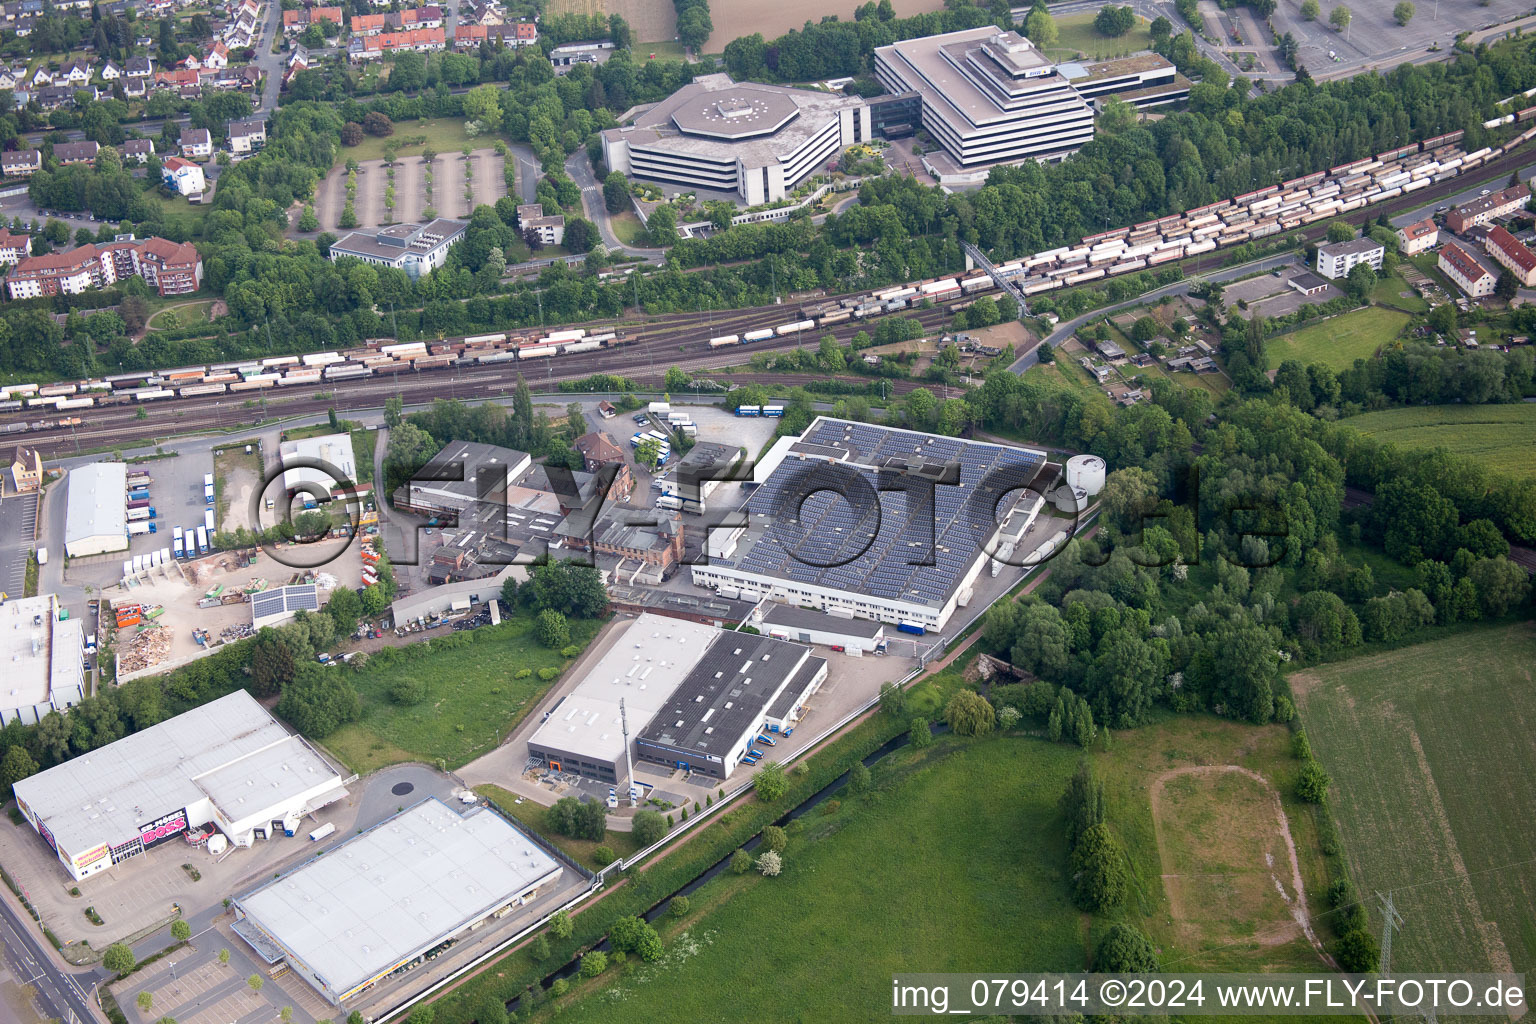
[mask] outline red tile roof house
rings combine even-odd
[[[1536,253],[1517,239],[1502,226],[1494,226],[1485,237],[1485,251],[1496,261],[1509,270],[1522,286],[1531,287],[1536,281]]]

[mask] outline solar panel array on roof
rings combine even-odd
[[[817,420],[802,438],[803,445],[848,453],[836,469],[826,463],[789,458],[753,493],[746,506],[752,525],[765,527],[760,539],[733,566],[742,571],[888,599],[942,606],[1023,485],[1031,481],[1044,461],[1038,452],[824,418]],[[880,472],[900,472],[936,482],[930,500],[923,490],[878,490]],[[948,464],[958,464],[958,482],[939,483]],[[848,487],[846,470],[854,471],[866,486]]]
[[[251,599],[253,619],[260,619],[267,616],[291,613],[301,610],[316,611],[320,606],[317,587],[313,584],[303,584],[277,588],[253,595]]]

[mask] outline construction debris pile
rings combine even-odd
[[[172,640],[171,630],[162,626],[153,626],[148,628],[142,628],[131,635],[126,642],[120,642],[118,646],[118,674],[124,676],[159,664],[165,660],[170,651]]]
[[[226,643],[256,635],[255,631],[249,622],[243,622],[223,628],[220,633],[221,642]]]

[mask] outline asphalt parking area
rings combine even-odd
[[[35,532],[39,498],[36,494],[10,495],[0,503],[0,589],[14,598],[23,595],[27,563]]]

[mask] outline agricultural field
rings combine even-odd
[[[1405,449],[1444,448],[1460,456],[1473,459],[1492,470],[1514,476],[1528,478],[1536,477],[1536,462],[1530,454],[1536,449],[1536,406],[1527,402],[1502,405],[1453,405],[1389,409],[1352,417],[1344,422],[1380,440],[1389,441]]]
[[[619,14],[629,23],[633,34],[635,54],[642,58],[641,50],[653,42],[674,41],[676,33],[676,13],[671,0],[551,0],[548,6],[548,14]],[[717,42],[712,37],[707,48],[714,52],[721,52],[726,42],[743,32],[733,32]],[[722,12],[712,7],[712,19],[717,26],[723,25]],[[658,53],[659,57],[672,55]]]
[[[554,682],[538,678],[539,668],[563,668],[570,662],[557,651],[541,647],[533,638],[533,616],[520,612],[496,626],[483,626],[471,632],[455,633],[442,628],[432,631],[431,651],[421,642],[400,649],[387,664],[381,656],[350,679],[363,699],[361,720],[343,727],[325,740],[325,746],[348,767],[361,774],[401,761],[425,761],[452,770],[493,748],[527,713]],[[585,648],[599,628],[599,622],[571,619],[572,643]],[[399,704],[391,694],[400,683],[424,685],[424,698],[415,704]],[[530,675],[517,680],[517,671],[530,668]]]
[[[1290,677],[1314,752],[1334,778],[1330,802],[1339,824],[1351,876],[1360,892],[1391,891],[1406,925],[1394,939],[1393,968],[1400,971],[1531,971],[1536,962],[1536,866],[1531,859],[1531,822],[1536,815],[1536,773],[1532,769],[1531,723],[1536,717],[1532,669],[1536,664],[1536,624],[1527,622],[1462,632],[1436,641],[1320,667]],[[1373,928],[1381,919],[1373,905]]]
[[[860,0],[839,0],[831,6],[815,0],[792,0],[787,4],[763,6],[751,0],[713,0],[710,6],[714,32],[704,46],[705,52],[719,54],[735,38],[761,33],[767,41],[792,30],[800,29],[807,21],[817,22],[830,15],[845,21],[852,21]],[[676,27],[671,0],[584,0],[588,3],[599,2],[610,12],[614,5],[637,7],[658,4],[666,8],[666,16],[672,20],[672,28],[666,35],[648,36],[636,25],[636,39],[670,39]],[[942,0],[892,0],[896,16],[903,17],[943,10]],[[573,0],[555,0],[557,6]]]
[[[668,952],[661,962],[579,984],[558,1008],[561,1021],[612,1022],[640,1019],[734,1020],[742,1005],[769,1007],[778,1020],[871,1020],[886,1016],[893,971],[1082,970],[1107,920],[1080,913],[1068,899],[1067,852],[1058,800],[1083,751],[1033,738],[1009,735],[976,741],[946,737],[924,752],[904,748],[876,764],[870,794],[841,793],[804,815],[778,878],[723,873],[691,896],[688,916],[661,924]],[[1286,729],[1256,728],[1206,717],[1162,717],[1157,725],[1115,735],[1111,750],[1089,754],[1106,785],[1110,822],[1130,849],[1133,894],[1122,915],[1148,932],[1164,959],[1184,970],[1297,970],[1321,966],[1293,919],[1294,874],[1278,814],[1294,768]],[[1308,890],[1320,892],[1324,875],[1309,812],[1284,803]],[[870,914],[874,906],[890,906],[891,914]]]
[[[1288,359],[1297,359],[1304,363],[1319,363],[1337,370],[1349,369],[1356,359],[1370,358],[1383,346],[1393,341],[1411,318],[1408,314],[1375,307],[1370,307],[1341,315],[1271,339],[1265,343],[1270,365],[1275,366]]]

